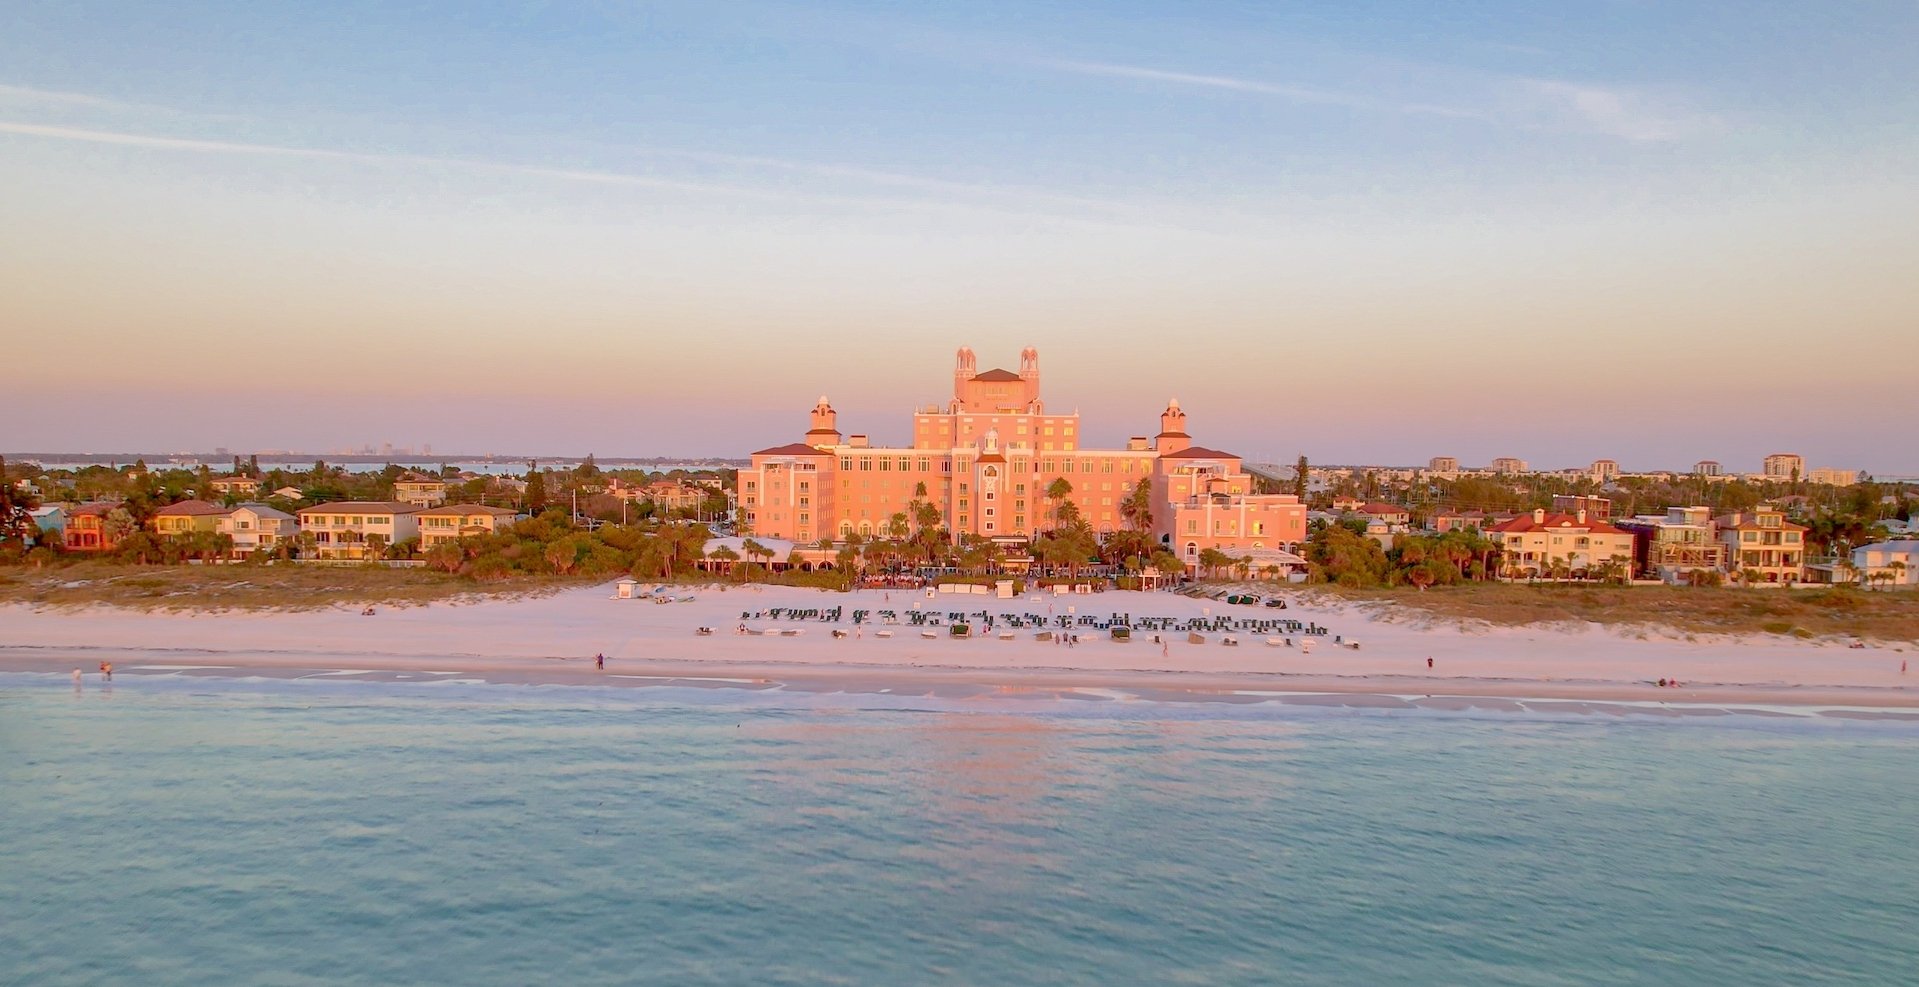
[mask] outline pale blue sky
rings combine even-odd
[[[952,349],[971,344],[990,365],[1040,347],[1051,405],[1081,408],[1094,440],[1148,431],[1168,395],[1180,396],[1202,441],[1249,454],[1398,462],[1517,455],[1547,466],[1611,456],[1631,467],[1682,466],[1708,456],[1740,469],[1779,449],[1883,473],[1919,473],[1911,367],[1919,283],[1919,9],[1908,3],[659,3],[561,4],[0,4],[0,322],[14,346],[18,394],[42,412],[0,419],[0,448],[329,447],[383,440],[471,450],[725,455],[796,437],[817,394],[830,393],[848,430],[903,440],[910,406],[946,396]]]

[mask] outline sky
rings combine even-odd
[[[387,441],[469,454],[734,455],[797,439],[822,392],[837,406],[842,430],[903,443],[914,407],[948,399],[954,350],[972,346],[984,370],[1039,349],[1049,410],[1080,410],[1089,444],[1151,433],[1168,398],[1178,397],[1197,441],[1257,459],[1389,464],[1516,455],[1544,469],[1612,457],[1628,469],[1683,468],[1705,457],[1744,471],[1775,450],[1878,474],[1919,474],[1919,350],[1919,8],[1908,2],[1147,2],[1050,2],[115,3],[0,1],[0,335],[9,355],[0,451],[331,449]]]

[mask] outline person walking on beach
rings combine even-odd
[[[1430,655],[1427,659],[1427,664],[1429,669],[1432,669],[1434,666],[1434,660]]]
[[[604,670],[605,664],[605,658],[603,653],[596,654],[596,666],[598,670]]]
[[[113,673],[113,667],[111,662],[102,662],[103,672],[103,676],[106,681],[111,682]]]

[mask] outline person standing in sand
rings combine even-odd
[[[597,669],[603,671],[605,667],[605,658],[603,653],[596,654],[596,665]]]
[[[1434,660],[1430,655],[1427,659],[1427,665],[1430,670],[1434,667]]]

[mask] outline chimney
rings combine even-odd
[[[1544,509],[1535,509],[1533,512],[1533,519],[1535,524],[1543,524],[1546,513]]]
[[[1585,509],[1581,509],[1576,512],[1575,517],[1577,523],[1583,525],[1587,523],[1587,513]]]

